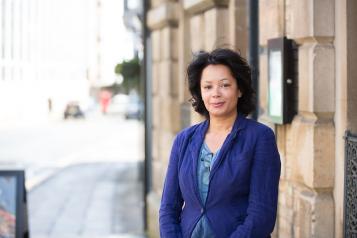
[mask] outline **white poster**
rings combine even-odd
[[[282,55],[280,51],[271,51],[269,55],[269,115],[271,116],[278,117],[282,117],[282,62],[282,58],[281,60]]]

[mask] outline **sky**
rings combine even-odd
[[[113,0],[104,0],[102,6],[101,30],[102,32],[102,47],[103,53],[102,62],[103,70],[102,75],[104,81],[110,83],[114,82],[116,75],[115,77],[114,71],[115,65],[125,60],[133,58],[133,42],[130,33],[126,29],[123,22],[123,1]]]

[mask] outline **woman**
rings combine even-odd
[[[165,181],[160,209],[160,235],[164,238],[182,237],[195,238],[225,237],[246,238],[264,238],[269,237],[274,228],[277,208],[278,188],[280,173],[280,160],[273,131],[266,126],[245,117],[254,109],[254,92],[251,86],[251,76],[250,69],[246,61],[237,53],[229,49],[216,49],[210,53],[201,51],[196,56],[190,64],[187,69],[189,89],[192,95],[192,105],[196,111],[206,117],[205,121],[181,131],[174,140]]]

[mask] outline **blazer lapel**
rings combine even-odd
[[[232,129],[225,140],[219,153],[217,159],[213,165],[210,175],[210,179],[212,179],[218,168],[224,159],[227,153],[231,147],[237,135],[238,131],[244,128],[246,124],[246,119],[243,114],[238,114],[238,115],[235,121]]]
[[[196,197],[200,203],[202,203],[199,192],[198,185],[198,180],[197,171],[198,161],[200,154],[201,147],[203,143],[205,134],[208,128],[208,121],[206,120],[201,124],[193,134],[190,139],[189,146],[188,144],[188,149],[190,153],[190,159],[193,166],[192,165],[191,177],[192,175],[192,180],[194,184],[194,188]]]

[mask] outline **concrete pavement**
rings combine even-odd
[[[145,237],[143,229],[144,220],[143,215],[143,183],[140,162],[128,162],[112,163],[106,162],[102,163],[98,162],[72,165],[63,169],[42,183],[32,189],[28,194],[30,233],[31,237],[38,238],[135,238]]]

